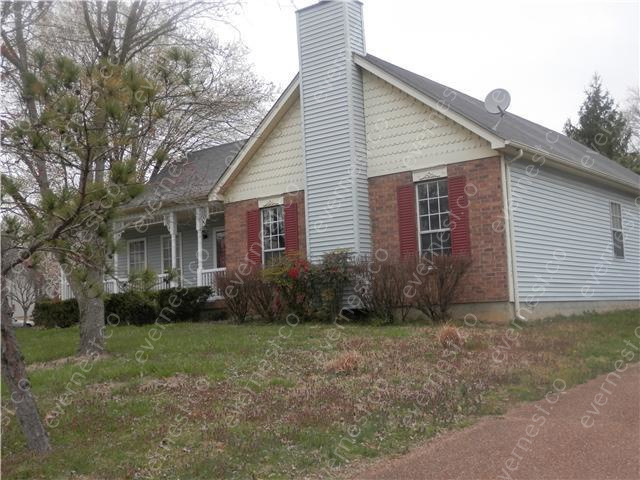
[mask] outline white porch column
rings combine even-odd
[[[174,273],[177,269],[177,216],[175,212],[172,212],[164,215],[164,224],[169,231],[171,242],[171,268]],[[170,283],[170,287],[176,287],[177,283],[174,279]]]
[[[209,216],[209,207],[197,207],[195,211],[195,219],[197,235],[197,286],[203,286],[203,257],[202,253],[203,249],[203,240],[202,233]]]

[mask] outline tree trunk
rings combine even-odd
[[[30,450],[39,453],[45,453],[51,450],[49,439],[39,414],[34,396],[31,391],[30,384],[27,377],[25,364],[16,339],[14,330],[11,324],[11,314],[6,293],[5,276],[2,275],[2,301],[0,326],[2,339],[1,344],[2,348],[1,361],[3,378],[9,387],[10,397],[23,432],[26,438],[27,446]]]
[[[80,282],[72,278],[68,279],[75,297],[78,303],[79,311],[80,341],[78,349],[78,355],[97,355],[102,354],[105,348],[104,328],[105,322],[105,313],[104,302],[102,297],[103,287],[103,278],[101,270],[91,267],[86,267],[87,271],[87,280],[84,282]]]

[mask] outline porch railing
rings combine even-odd
[[[213,289],[212,299],[217,299],[222,298],[221,293],[216,286],[216,276],[221,272],[225,272],[226,268],[218,268],[214,269],[207,269],[202,271],[202,285],[207,286],[211,286]],[[132,287],[127,278],[119,278],[117,282],[112,278],[104,279],[104,289],[105,293],[110,294],[127,290]],[[159,274],[156,283],[152,288],[153,292],[166,289],[170,287],[170,283],[166,279],[166,274]],[[62,276],[61,294],[62,300],[74,298],[72,290],[66,279]],[[178,282],[182,283],[181,279],[177,279]]]
[[[215,268],[213,269],[207,269],[202,271],[202,284],[205,286],[211,286],[213,290],[213,294],[212,295],[213,299],[217,299],[222,298],[222,293],[216,284],[216,277],[222,273],[220,272],[226,272],[226,268]]]

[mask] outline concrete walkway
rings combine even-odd
[[[618,376],[614,373],[601,376],[587,383],[559,394],[553,393],[541,401],[516,408],[503,417],[484,418],[472,427],[438,437],[403,457],[383,460],[357,476],[358,479],[419,479],[442,480],[447,479],[552,480],[635,480],[640,479],[640,365],[634,363]],[[562,391],[562,381],[556,383],[557,390]]]

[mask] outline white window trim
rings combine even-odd
[[[131,276],[131,261],[130,263],[131,255],[131,243],[140,242],[141,240],[144,244],[144,269],[148,268],[147,242],[147,237],[141,237],[127,240],[127,274]]]
[[[623,214],[622,203],[613,200],[609,202],[609,210],[610,226],[612,246],[612,255],[614,259],[621,260],[625,260],[624,247],[624,231]],[[613,238],[613,232],[620,232],[622,236],[622,247],[623,251],[621,256],[616,255],[615,250],[615,244]],[[613,206],[614,204],[618,205],[620,210],[620,228],[616,228],[613,223]]]
[[[284,195],[277,195],[279,196],[266,197],[258,200],[258,208],[260,209],[273,207],[277,206],[284,205]]]
[[[264,227],[263,222],[264,217],[262,212],[267,209],[278,208],[282,208],[282,213],[283,235],[284,233],[285,224],[284,215],[284,207],[281,205],[272,205],[260,209],[260,234],[262,246],[262,265],[265,265],[265,254],[267,251],[265,248]],[[269,249],[268,252],[285,252],[285,247],[275,249]]]
[[[418,182],[414,182],[416,209],[416,215],[418,242],[419,255],[421,256],[427,252],[422,249],[422,234],[425,233],[431,234],[432,233],[451,232],[451,228],[444,228],[433,230],[427,230],[423,231],[421,228],[420,215],[420,200],[418,190],[420,184],[441,180],[448,180],[447,176],[434,178],[429,178]],[[452,251],[453,246],[452,244],[451,233],[450,235],[450,254]],[[449,218],[449,224],[451,221],[451,212],[449,208],[447,211]],[[448,191],[447,194],[447,199],[449,202],[448,195]],[[439,215],[443,213],[440,211]]]
[[[177,245],[177,249],[179,253],[179,258],[180,260],[178,268],[183,275],[183,260],[182,237],[181,232],[178,232],[176,241]],[[159,275],[165,275],[164,262],[164,255],[163,240],[167,237],[171,242],[171,235],[167,234],[161,235],[160,250],[161,258]]]
[[[414,183],[424,182],[432,180],[445,179],[448,177],[446,164],[441,166],[430,167],[418,170],[412,172],[412,178]]]

